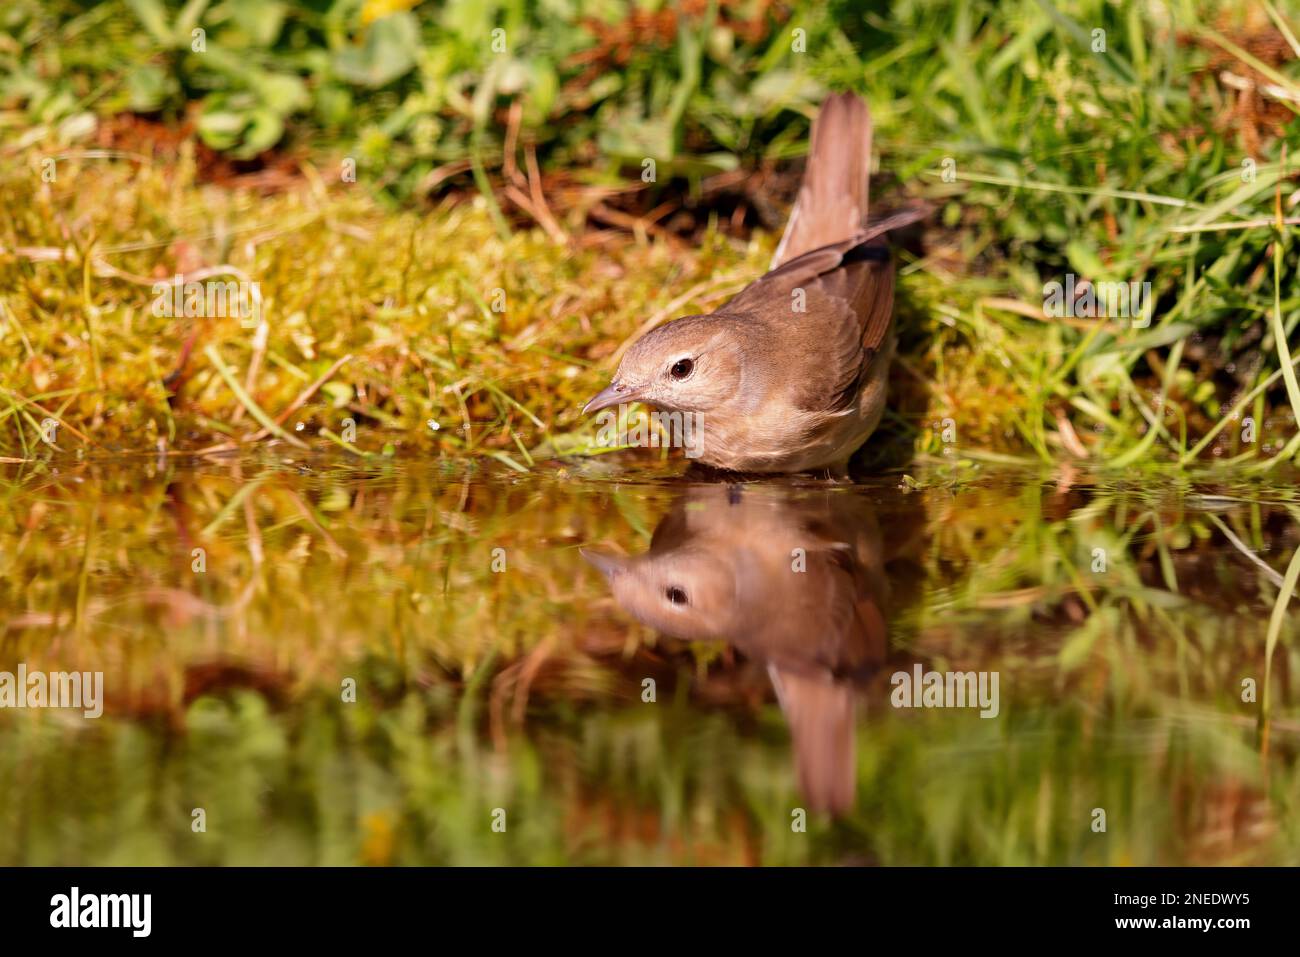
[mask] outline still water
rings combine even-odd
[[[0,864],[1191,864],[1300,863],[1300,714],[1296,619],[1283,580],[1300,546],[1300,498],[1293,487],[935,465],[847,486],[806,479],[735,483],[614,457],[527,472],[405,461],[363,466],[327,458],[152,459],[0,465],[0,674],[80,672],[103,675],[102,716],[58,708],[0,708]]]

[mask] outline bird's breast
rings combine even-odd
[[[890,355],[877,356],[860,382],[854,400],[840,410],[799,408],[792,395],[770,390],[756,392],[713,411],[703,413],[699,461],[717,468],[746,472],[796,472],[832,467],[845,463],[877,427],[884,411]],[[755,394],[763,397],[758,401],[746,401]]]

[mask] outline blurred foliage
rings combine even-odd
[[[244,160],[280,144],[291,126],[299,144],[340,145],[366,169],[381,171],[386,188],[407,197],[432,169],[478,152],[499,156],[503,142],[496,108],[516,98],[523,108],[522,130],[556,164],[634,163],[653,156],[669,175],[698,176],[734,167],[737,156],[778,155],[798,148],[790,138],[806,126],[790,106],[809,111],[823,91],[819,80],[847,72],[854,55],[834,17],[817,3],[762,0],[629,4],[616,0],[579,0],[571,3],[486,0],[417,3],[400,0],[217,0],[115,0],[89,5],[67,0],[16,0],[0,16],[0,32],[9,39],[0,53],[0,103],[22,104],[27,121],[85,133],[84,111],[150,113],[178,119],[194,108],[199,136],[212,147]],[[793,24],[798,22],[808,54],[793,53]]]

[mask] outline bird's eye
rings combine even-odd
[[[692,373],[694,366],[693,361],[689,358],[682,358],[673,364],[670,370],[670,374],[674,379],[681,380],[685,379]]]
[[[676,586],[670,586],[665,591],[665,596],[668,601],[675,605],[683,605],[688,603],[688,596],[683,588]]]

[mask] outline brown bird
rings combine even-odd
[[[890,554],[872,505],[858,496],[794,490],[770,485],[731,486],[716,484],[689,488],[656,528],[647,554],[628,558],[583,548],[582,555],[602,572],[619,604],[639,620],[677,639],[725,641],[765,666],[790,728],[800,790],[811,810],[844,813],[853,805],[856,776],[854,741],[856,700],[861,686],[885,661],[888,647],[885,612],[892,587],[884,566]],[[897,514],[890,523],[890,536],[910,536],[912,522]]]
[[[922,219],[924,210],[912,210],[867,224],[872,123],[865,103],[851,92],[829,96],[814,123],[804,181],[769,273],[752,283],[715,314],[680,318],[652,330],[628,348],[610,385],[586,404],[586,414],[623,403],[642,402],[670,413],[694,413],[702,431],[697,461],[722,469],[760,473],[825,469],[845,475],[848,459],[876,429],[885,407],[888,369],[894,350],[892,315],[895,271],[884,236],[891,230]]]

